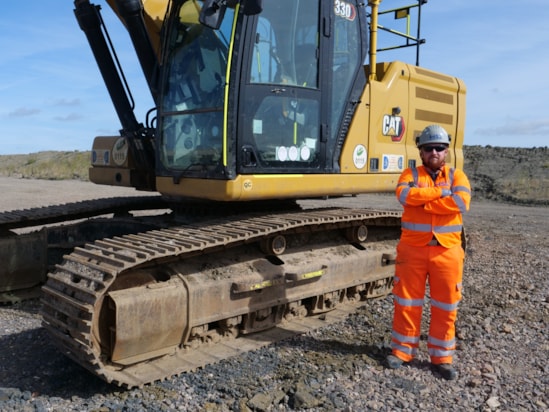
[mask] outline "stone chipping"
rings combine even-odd
[[[400,370],[387,370],[381,362],[389,352],[392,305],[391,296],[369,301],[343,321],[206,367],[200,370],[137,389],[127,390],[105,383],[68,359],[48,342],[48,334],[41,328],[38,299],[0,307],[0,410],[5,411],[220,411],[434,411],[457,410],[492,411],[549,411],[549,214],[546,206],[527,206],[484,200],[473,200],[471,211],[465,218],[468,246],[464,275],[464,297],[459,309],[457,326],[458,348],[455,362],[460,377],[449,383],[430,370],[426,349],[427,303],[424,312],[425,325],[418,358]],[[379,195],[352,198],[352,208],[358,205],[397,208],[392,196]]]

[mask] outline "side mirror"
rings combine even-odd
[[[219,29],[220,26],[223,20],[226,9],[226,1],[222,0],[205,0],[202,8],[199,15],[199,22],[204,25],[215,30]]]
[[[264,0],[246,0],[244,3],[244,14],[247,15],[255,15],[261,13],[263,9],[262,5],[263,1]]]

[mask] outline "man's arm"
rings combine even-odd
[[[440,199],[443,194],[442,188],[438,187],[416,187],[414,183],[414,177],[411,169],[406,169],[401,175],[397,183],[396,194],[398,201],[404,206],[421,206],[438,199]]]
[[[469,210],[471,197],[471,190],[469,180],[463,171],[456,169],[454,173],[454,179],[452,187],[450,189],[451,193],[443,193],[443,197],[436,199],[425,204],[424,208],[426,212],[436,214],[445,214],[464,213]]]

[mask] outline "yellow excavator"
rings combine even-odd
[[[132,388],[182,373],[285,336],[319,327],[319,314],[329,317],[346,307],[390,292],[394,267],[394,248],[399,235],[400,213],[395,211],[322,206],[323,199],[393,191],[401,171],[420,162],[414,138],[429,124],[439,123],[452,135],[447,163],[462,168],[466,88],[460,79],[399,61],[377,63],[378,32],[390,31],[377,20],[384,12],[405,18],[427,1],[380,12],[380,1],[297,0],[107,0],[129,33],[155,104],[142,124],[135,118],[132,99],[97,6],[86,0],[75,0],[75,15],[87,38],[123,128],[118,136],[98,136],[93,143],[90,180],[99,184],[131,187],[160,195],[110,199],[0,214],[4,235],[0,240],[14,262],[0,277],[0,292],[9,297],[42,284],[43,324],[62,352],[104,380]],[[38,232],[14,235],[13,228],[50,223]],[[164,210],[152,216],[128,212],[145,209]],[[317,198],[316,207],[303,208],[298,201]],[[418,46],[422,40],[407,33],[396,33]],[[87,218],[71,225],[55,225],[63,220]],[[92,218],[110,212],[111,218]]]

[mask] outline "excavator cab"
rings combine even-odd
[[[346,15],[334,13],[333,5],[312,0],[264,1],[261,13],[249,15],[245,12],[247,5],[226,8],[222,18],[215,22],[217,30],[202,24],[199,12],[187,1],[176,1],[171,8],[162,63],[162,73],[158,117],[158,176],[173,179],[191,178],[232,179],[242,175],[297,174],[314,174],[331,173],[337,170],[340,147],[337,137],[348,96],[356,82],[361,90],[365,80],[362,62],[366,55],[366,34],[361,29],[361,16],[355,5]],[[325,27],[331,20],[334,27]]]
[[[463,133],[465,88],[458,79],[400,62],[375,63],[375,32],[378,1],[365,2],[334,0],[262,0],[221,1],[174,0],[170,2],[163,23],[157,51],[147,45],[150,29],[131,29],[127,15],[140,17],[141,0],[116,0],[120,15],[125,19],[156,103],[154,127],[138,128],[133,121],[123,128],[122,138],[95,138],[90,179],[96,183],[137,187],[144,190],[155,190],[176,201],[191,198],[226,201],[311,198],[394,190],[398,177],[405,167],[415,165],[419,158],[413,139],[426,125],[435,122],[444,125],[454,138],[449,162],[460,167]],[[151,59],[157,59],[157,67],[151,67]],[[124,10],[134,3],[131,13]]]
[[[154,133],[156,190],[173,197],[195,197],[219,200],[243,200],[296,196],[296,177],[304,175],[323,175],[340,172],[339,160],[346,130],[343,120],[359,99],[367,79],[362,63],[367,57],[367,23],[365,9],[350,2],[320,2],[316,0],[294,0],[229,2],[176,0],[171,2],[164,24],[157,81],[157,121]],[[131,169],[140,166],[130,147],[124,154],[112,149],[111,157],[107,155],[110,146],[124,146],[125,139],[97,138],[94,147],[95,160],[90,176],[96,183],[136,186]],[[322,195],[326,189],[315,189],[314,195]],[[280,182],[272,186],[273,177]],[[282,188],[291,186],[295,189],[288,191]]]

